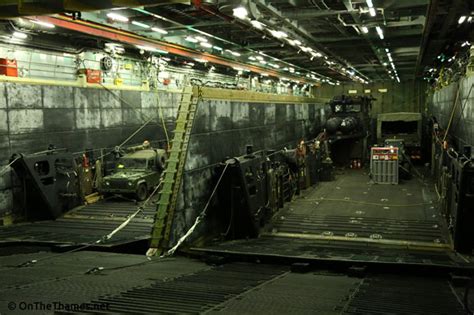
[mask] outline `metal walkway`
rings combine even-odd
[[[399,185],[381,185],[373,184],[363,170],[348,170],[337,176],[335,181],[322,183],[305,191],[277,214],[260,238],[254,239],[217,242],[198,248],[192,248],[191,251],[201,254],[210,254],[222,256],[285,259],[326,262],[333,261],[378,264],[412,265],[438,267],[460,267],[472,264],[451,250],[447,229],[440,214],[430,185],[421,183],[415,179],[403,182]]]
[[[64,216],[53,221],[41,221],[10,226],[0,228],[0,243],[45,243],[57,245],[81,245],[93,243],[104,236],[111,232],[127,219],[137,208],[137,204],[131,201],[111,200],[103,200],[93,204],[79,207],[65,214]],[[116,246],[145,239],[149,239],[153,221],[156,205],[155,203],[151,202],[145,207],[143,212],[139,214],[123,229],[112,238],[105,242],[94,246],[109,247]]]

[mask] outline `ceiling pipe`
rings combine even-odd
[[[284,77],[299,81],[303,83],[307,83],[319,85],[319,82],[306,79],[302,77],[289,74],[236,61],[208,53],[202,52],[179,45],[148,38],[140,35],[117,29],[103,25],[86,21],[79,20],[75,20],[67,16],[61,15],[53,17],[47,16],[34,16],[29,18],[53,24],[59,27],[112,41],[116,41],[134,46],[140,45],[147,46],[181,56],[193,59],[202,59],[212,63],[234,68],[237,67],[257,73],[262,74],[267,74],[279,78]]]
[[[302,20],[306,19],[310,19],[320,17],[324,17],[333,16],[341,14],[350,14],[351,12],[352,11],[344,10],[320,10],[308,9],[300,10],[302,9],[297,9],[295,10],[288,10],[282,11],[284,14],[284,16],[290,19]],[[354,12],[358,12],[356,9]]]

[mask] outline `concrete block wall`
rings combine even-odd
[[[246,145],[252,145],[255,151],[263,149],[280,149],[284,147],[293,148],[300,139],[310,139],[316,136],[320,129],[324,118],[324,104],[286,104],[233,102],[221,100],[210,100],[199,103],[187,158],[181,196],[175,216],[172,239],[173,243],[190,228],[198,215],[203,209],[211,193],[214,183],[215,169],[217,165],[227,157],[239,156],[245,154]],[[210,229],[209,225],[202,225],[197,229]],[[193,237],[201,233],[197,232]]]
[[[440,90],[434,92],[430,97],[428,103],[428,112],[437,119],[443,129],[447,128],[452,111],[458,85],[459,83],[459,91],[460,91],[458,104],[455,113],[449,133],[450,137],[455,140],[455,145],[460,149],[465,145],[469,145],[474,146],[474,76],[467,76],[457,83],[454,83]]]
[[[168,131],[173,129],[180,98],[180,94],[162,91],[157,93],[149,92],[118,90],[108,91],[104,89],[80,88],[62,86],[32,85],[9,83],[0,83],[0,169],[6,164],[13,153],[22,153],[27,154],[45,150],[49,144],[53,144],[58,148],[66,148],[73,152],[79,152],[91,148],[112,148],[123,141],[148,119],[156,117],[153,121],[131,140],[130,144],[140,143],[144,140],[165,140],[164,134],[159,115],[158,103],[160,105],[167,124]],[[6,172],[0,179],[0,215],[5,212],[13,210],[12,185],[12,172]]]

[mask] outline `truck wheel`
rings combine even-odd
[[[136,195],[138,200],[141,201],[145,200],[148,194],[148,192],[146,184],[142,183],[137,188],[137,190]]]

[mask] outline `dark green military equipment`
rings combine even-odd
[[[138,200],[143,200],[147,197],[149,192],[159,183],[165,160],[165,150],[159,149],[143,149],[125,155],[118,160],[113,174],[104,177],[100,190],[104,194],[128,194],[135,195]]]

